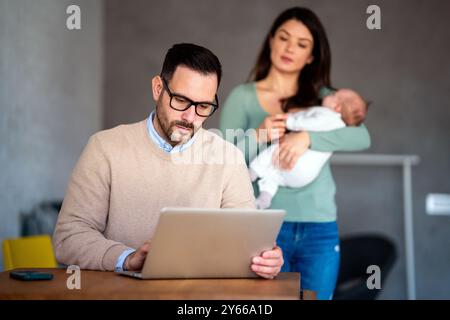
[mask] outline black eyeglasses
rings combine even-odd
[[[175,110],[180,111],[184,111],[188,109],[193,105],[195,106],[195,111],[198,116],[203,117],[208,117],[212,115],[219,107],[218,102],[218,98],[215,94],[215,99],[216,103],[206,102],[195,102],[188,98],[184,96],[172,93],[168,87],[166,80],[162,77],[161,77],[164,87],[168,93],[170,98],[170,107]]]

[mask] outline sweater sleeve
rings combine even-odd
[[[356,151],[368,149],[370,147],[371,141],[369,133],[364,124],[357,127],[347,127],[325,132],[308,132],[310,137],[311,143],[310,149],[317,151],[327,152],[344,151]]]
[[[222,196],[221,208],[244,208],[255,209],[255,201],[250,176],[242,154],[236,150],[234,154],[233,162],[227,165],[227,169],[228,173],[225,178]]]
[[[72,173],[68,187],[58,219],[53,237],[53,243],[57,260],[61,263],[68,265],[75,264],[84,269],[113,271],[118,258],[125,250],[132,249],[119,242],[106,239],[103,234],[105,230],[108,219],[111,177],[109,161],[103,150],[98,137],[94,135],[89,140]]]
[[[247,163],[256,156],[258,147],[256,139],[256,131],[252,129],[249,130],[248,116],[246,110],[246,106],[247,94],[241,85],[232,90],[232,91],[227,98],[224,104],[220,119],[220,129],[223,135],[224,139],[234,144],[242,152]]]

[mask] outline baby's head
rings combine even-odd
[[[368,106],[365,100],[356,92],[352,90],[348,89],[340,89],[332,94],[325,97],[322,102],[322,106],[328,107],[337,112],[341,114],[343,120],[347,126],[358,126],[364,121],[367,111]]]

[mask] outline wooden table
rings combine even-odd
[[[49,272],[54,275],[53,280],[41,281],[23,281],[10,278],[9,271],[0,273],[0,299],[33,299],[37,300],[48,299],[104,299],[109,300],[113,299],[186,300],[286,300],[300,300],[300,273],[280,273],[275,280],[255,279],[191,279],[159,280],[141,280],[123,276],[110,272],[81,270],[81,289],[68,290],[67,281],[72,274],[66,273],[66,269],[32,269],[36,271]],[[302,295],[303,300],[315,299],[314,293],[305,291]]]

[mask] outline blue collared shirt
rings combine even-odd
[[[177,145],[173,147],[159,135],[154,127],[153,122],[154,117],[155,115],[155,111],[153,111],[150,115],[147,121],[147,126],[149,135],[154,142],[163,150],[168,153],[173,153],[180,152],[190,147],[194,142],[196,138],[196,134],[188,141],[187,142],[183,144]]]
[[[153,124],[153,120],[155,115],[155,110],[150,115],[147,120],[147,127],[149,135],[153,142],[157,145],[163,150],[168,153],[173,153],[180,152],[187,149],[193,144],[196,138],[196,134],[188,141],[186,143],[173,147],[160,136],[155,129]],[[132,253],[137,250],[132,249],[128,249],[123,252],[119,257],[116,262],[115,271],[118,272],[123,271],[124,263],[127,257]]]

